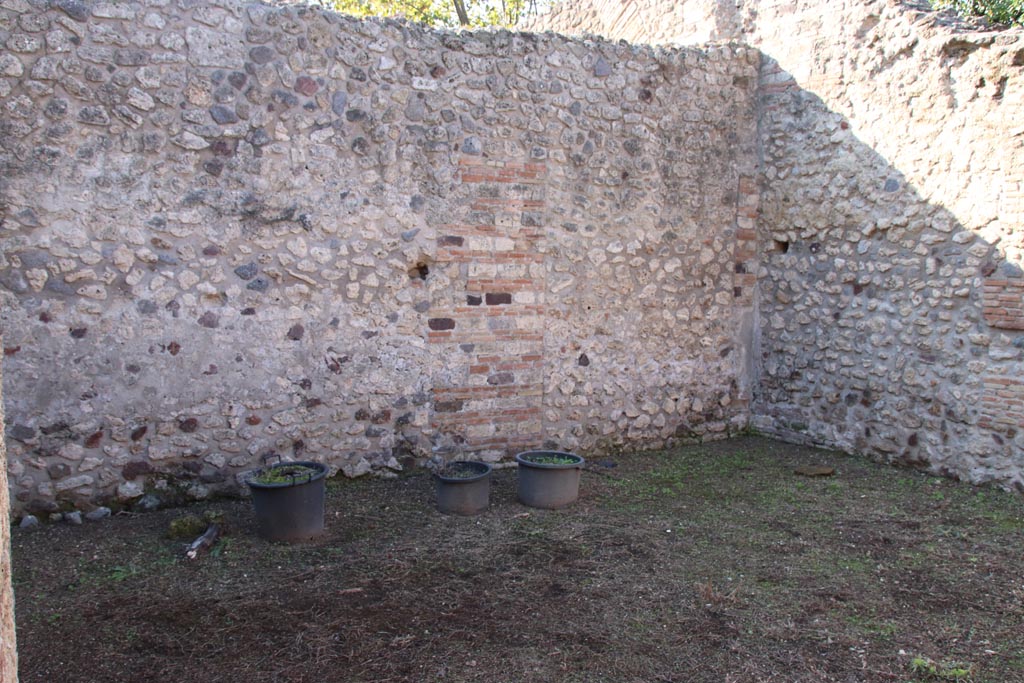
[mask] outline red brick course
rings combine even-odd
[[[741,175],[738,182],[737,219],[736,239],[734,247],[734,297],[738,306],[753,306],[756,280],[757,231],[754,225],[759,212],[760,198],[756,178]]]
[[[1024,278],[996,279],[989,279],[984,280],[982,297],[983,313],[986,322],[991,326],[999,329],[1024,330]]]
[[[1019,429],[1024,428],[1024,380],[1002,376],[987,376],[982,379],[984,388],[981,404],[981,415],[978,422],[980,427],[1013,436]]]
[[[439,231],[437,261],[452,264],[495,265],[498,273],[485,277],[468,275],[470,268],[460,268],[446,295],[453,297],[446,302],[435,301],[428,319],[454,322],[452,329],[436,322],[425,334],[429,343],[445,346],[446,378],[462,378],[463,384],[435,387],[432,426],[439,431],[459,437],[465,452],[498,451],[507,454],[541,444],[542,428],[543,320],[546,314],[544,278],[523,277],[531,265],[545,262],[539,246],[544,234],[538,223],[544,219],[546,164],[497,162],[468,156],[460,161],[460,176],[471,221],[445,225]]]

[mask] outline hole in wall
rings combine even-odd
[[[1005,93],[1008,81],[1008,76],[1003,76],[996,82],[995,86],[995,90],[992,96],[992,99],[997,100],[1001,100]]]
[[[789,251],[790,245],[789,241],[785,240],[781,240],[773,239],[772,251],[778,253],[786,254]]]
[[[409,277],[413,279],[426,280],[430,272],[429,264],[424,261],[419,261],[408,271]]]

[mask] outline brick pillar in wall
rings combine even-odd
[[[760,203],[760,195],[756,180],[753,176],[741,175],[738,181],[736,229],[736,237],[734,245],[734,286],[733,293],[737,311],[743,319],[739,325],[739,347],[747,350],[746,367],[739,370],[739,394],[737,407],[748,408],[752,399],[755,366],[760,360],[753,357],[757,332],[754,314],[758,262],[757,221]]]
[[[14,599],[12,586],[10,536],[10,505],[7,472],[4,420],[2,382],[2,369],[0,369],[0,681],[7,683],[18,683],[14,612]]]
[[[983,390],[978,423],[980,427],[1001,433],[1012,439],[1024,426],[1024,381],[1014,375],[989,374],[983,377]],[[985,322],[994,329],[1016,332],[1024,330],[1024,278],[988,278],[983,281],[982,303]]]
[[[493,459],[536,446],[542,442],[542,401],[544,352],[545,280],[542,250],[546,169],[545,164],[500,162],[468,155],[459,162],[460,174],[469,211],[438,231],[437,264],[451,274],[447,295],[433,301],[426,334],[429,343],[440,347],[444,369],[434,386],[433,428],[453,438],[465,453]]]
[[[738,185],[737,226],[734,256],[735,277],[734,282],[734,297],[738,306],[747,307],[753,306],[756,281],[757,255],[757,242],[756,223],[758,215],[760,197],[755,178],[747,176],[740,176]]]
[[[983,388],[978,425],[1011,439],[1024,429],[1024,382],[1018,374],[1018,364],[1007,365],[982,377]],[[1011,335],[1024,331],[1024,277],[994,271],[982,281],[982,311],[985,322],[994,330],[1003,330]],[[1004,159],[1004,179],[998,208],[1000,221],[1008,225],[1024,225],[1024,182],[1013,178],[1012,164],[1005,164],[1009,159]]]

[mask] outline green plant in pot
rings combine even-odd
[[[324,464],[310,461],[285,462],[275,455],[279,461],[249,473],[246,481],[251,490],[259,535],[266,540],[291,542],[312,539],[324,531],[325,478],[329,468]]]
[[[490,482],[492,466],[486,463],[467,461],[452,461],[435,470],[434,474],[437,505],[438,510],[444,513],[466,515],[478,514],[487,508],[489,501]]]
[[[555,509],[567,506],[577,501],[582,470],[585,464],[584,458],[572,453],[557,451],[538,450],[519,453],[515,457],[518,464],[518,499],[524,504],[531,507]]]

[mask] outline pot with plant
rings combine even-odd
[[[443,513],[466,515],[478,514],[487,508],[489,501],[490,482],[492,466],[488,463],[465,461],[454,461],[446,464],[434,473],[437,504],[438,510]]]
[[[539,450],[519,453],[515,457],[518,464],[518,499],[525,505],[538,508],[556,509],[570,505],[578,498],[580,480],[585,461],[581,456],[571,453],[558,451]]]
[[[250,473],[246,481],[251,490],[259,535],[266,540],[291,542],[311,539],[324,531],[324,518],[325,479],[328,469],[325,464],[309,461],[284,462],[278,457],[278,462],[261,468]]]

